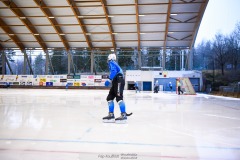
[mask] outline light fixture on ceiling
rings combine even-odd
[[[26,19],[26,17],[18,17],[21,19]]]
[[[62,33],[58,34],[61,35],[62,35],[62,36],[66,34]]]
[[[86,35],[91,35],[91,33],[86,33]]]
[[[51,16],[48,18],[52,19],[56,18]]]
[[[111,33],[114,34],[119,34],[117,33]]]
[[[14,36],[16,34],[9,34],[9,36]]]
[[[84,16],[78,16],[78,18],[84,18]]]
[[[145,33],[139,33],[142,34],[147,34]]]
[[[146,16],[144,15],[138,15],[139,17],[142,16]]]
[[[112,18],[113,17],[115,16],[108,15],[108,17]]]
[[[36,35],[40,35],[38,34],[33,34]]]
[[[91,16],[89,17],[101,18],[105,18],[107,16],[103,15],[97,15],[95,16]]]
[[[168,32],[168,34],[173,34],[175,32]]]
[[[169,14],[172,16],[179,15],[177,14],[171,13],[173,14]]]

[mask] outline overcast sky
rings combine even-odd
[[[208,5],[206,9],[199,29],[197,37],[195,43],[195,45],[199,44],[202,40],[212,40],[215,36],[215,34],[219,32],[225,35],[227,35],[231,33],[234,29],[237,22],[240,22],[240,0],[209,0]]]

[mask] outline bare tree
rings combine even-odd
[[[236,25],[235,29],[233,33],[234,36],[236,41],[235,44],[236,42],[235,47],[235,52],[236,50],[235,55],[235,67],[236,67],[235,69],[237,70],[237,65],[240,64],[240,20]]]
[[[227,50],[226,43],[227,45],[227,38],[222,35],[223,34],[218,33],[217,35],[216,33],[215,39],[213,43],[213,50],[212,48],[214,58],[221,69],[222,76],[223,74],[224,76],[224,71],[225,65],[228,59]]]
[[[212,64],[214,56],[213,57],[212,50],[212,42],[210,41],[204,42],[206,41],[202,41],[195,49],[194,47],[194,55],[193,64],[195,69],[201,69],[205,70],[208,69],[212,69]]]
[[[227,42],[226,47],[227,47],[228,61],[230,65],[231,63],[231,68],[235,70],[236,72],[239,59],[238,50],[239,43],[240,41],[237,40],[237,36],[234,32],[227,38]]]

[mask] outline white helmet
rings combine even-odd
[[[109,54],[108,59],[109,60],[114,60],[115,62],[116,58],[116,55],[114,54]]]

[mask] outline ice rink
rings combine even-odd
[[[108,108],[106,98],[109,90],[82,90],[74,89],[70,90],[58,89],[11,89],[0,89],[0,160],[102,160],[134,159],[141,160],[163,160],[167,159],[208,160],[240,160],[240,99],[212,96],[203,94],[191,95],[177,95],[173,92],[160,92],[157,94],[150,92],[135,93],[135,91],[124,91],[124,98],[128,113],[133,112],[132,116],[128,117],[128,124],[102,123],[102,118],[108,114]],[[120,116],[119,107],[115,101],[115,117]]]

